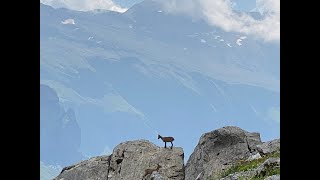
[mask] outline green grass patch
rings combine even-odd
[[[254,178],[260,178],[264,179],[266,177],[278,174],[280,174],[280,167],[270,167],[266,169],[267,170],[263,172],[259,175]]]
[[[213,177],[211,176],[207,179],[209,180],[213,180],[223,178],[231,174],[238,172],[247,171],[256,168],[260,165],[266,160],[271,157],[275,157],[275,158],[279,157],[280,159],[280,153],[281,152],[277,151],[266,155],[259,159],[257,159],[250,161],[241,160],[236,163],[236,164],[232,166],[228,169],[219,173],[217,177]],[[252,177],[255,179],[250,178],[250,180],[259,180],[264,178],[262,177],[270,176],[276,174],[280,174],[280,168],[274,168],[269,170],[267,170],[265,175],[264,175],[261,177]],[[239,178],[239,180],[248,180],[244,178],[244,179]]]

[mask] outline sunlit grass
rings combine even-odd
[[[241,160],[237,163],[226,170],[221,172],[218,176],[217,178],[211,177],[208,178],[208,180],[213,180],[223,178],[231,174],[239,172],[243,172],[257,168],[260,165],[266,160],[269,158],[273,157],[277,158],[278,156],[280,159],[280,153],[279,151],[275,151],[275,152],[269,154],[259,159],[256,159],[251,161],[247,161]],[[277,174],[280,174],[280,167],[272,167],[268,168],[265,173],[256,177],[248,178],[239,178],[239,180],[257,180],[264,179],[265,177]]]

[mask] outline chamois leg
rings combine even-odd
[[[166,147],[166,141],[165,143],[165,149]]]
[[[171,142],[171,146],[172,144],[171,148],[172,150],[173,146],[173,142]]]

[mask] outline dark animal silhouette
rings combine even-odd
[[[165,141],[165,149],[166,147],[166,143],[169,142],[171,143],[171,148],[172,150],[174,138],[172,137],[163,137],[160,135],[158,135],[158,139],[160,139],[161,138],[164,143]]]
[[[157,166],[157,168],[155,169],[146,169],[145,172],[144,177],[143,175],[142,179],[146,176],[150,174],[150,175],[155,171],[159,171],[159,170],[162,166],[161,167],[158,163]]]

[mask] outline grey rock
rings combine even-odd
[[[92,180],[107,179],[109,164],[110,157],[108,156],[99,156],[81,162],[64,168],[63,169],[58,177],[57,177],[52,180],[77,180],[75,179],[82,180]]]
[[[264,179],[265,180],[280,180],[280,175],[274,175],[270,176]]]
[[[142,179],[146,169],[156,169],[158,163],[161,167],[159,170],[159,174],[161,175],[163,180],[176,179],[184,179],[184,153],[182,148],[176,147],[172,149],[165,148],[161,148],[149,142],[150,141],[141,140],[139,141],[131,141],[122,143],[115,148],[112,155],[111,160],[111,166],[115,170],[110,172],[112,176],[111,180],[116,179]],[[145,178],[150,178],[148,174]]]
[[[196,178],[195,180],[200,180],[203,176],[203,172],[200,172]]]
[[[150,177],[151,180],[163,180],[164,179],[160,173],[158,172],[153,172]]]
[[[260,176],[260,175],[264,176],[264,174],[268,168],[271,168],[280,167],[280,158],[269,158],[264,162],[255,170],[255,174],[256,176]]]
[[[257,153],[255,154],[250,156],[247,160],[248,161],[250,161],[262,158],[260,154],[261,153]]]
[[[265,142],[263,144],[259,145],[257,145],[257,150],[260,152],[258,153],[265,154],[271,153],[275,151],[279,151],[280,149],[280,139],[276,139],[271,141]]]
[[[251,169],[247,171],[235,172],[237,173],[230,174],[227,176],[223,178],[218,179],[221,180],[237,180],[241,178],[242,179],[251,179],[255,176],[260,176],[260,175],[264,176],[263,172],[264,173],[266,172],[267,168],[271,168],[280,167],[280,158],[270,158],[265,161],[258,167],[254,169]],[[280,175],[274,175],[266,178],[266,179],[271,180],[277,180],[278,177],[280,180]]]
[[[211,175],[218,175],[219,172],[228,168],[237,161],[249,158],[252,155],[257,153],[256,145],[262,144],[259,133],[252,133],[245,131],[240,128],[231,126],[227,126],[202,135],[194,151],[191,155],[186,165],[185,174],[187,180],[195,180],[200,173],[203,172],[203,175],[201,179],[206,179]]]
[[[237,180],[241,177],[243,179],[251,179],[255,174],[255,170],[253,169],[254,170],[250,170],[243,172],[239,172],[231,174],[230,174],[227,176],[223,178],[218,179],[221,180]]]
[[[129,141],[120,144],[114,148],[112,155],[93,158],[82,162],[65,169],[55,180],[73,180],[96,180],[100,179],[115,180],[128,180],[130,179],[135,180],[139,179],[150,180],[184,180],[184,153],[182,148],[178,147],[174,147],[173,149],[161,148],[145,140],[137,140],[135,141]],[[154,171],[144,177],[145,171],[147,169],[156,169],[158,163],[161,167],[158,171]]]

